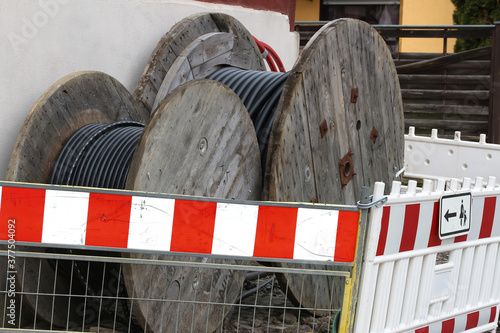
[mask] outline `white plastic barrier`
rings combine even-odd
[[[409,178],[431,179],[446,178],[458,178],[482,176],[480,177],[494,176],[500,180],[500,168],[498,168],[500,161],[500,145],[490,144],[486,143],[486,136],[481,133],[479,142],[462,141],[460,132],[456,131],[454,140],[438,138],[436,129],[433,129],[430,137],[416,136],[414,127],[409,127],[409,135],[405,135],[405,176]]]
[[[355,332],[482,332],[494,330],[497,325],[500,296],[500,188],[495,185],[495,177],[490,177],[485,188],[481,178],[476,179],[476,186],[471,188],[471,180],[466,178],[461,182],[455,180],[448,182],[442,179],[437,181],[425,180],[421,189],[414,180],[406,186],[394,181],[386,206],[372,209],[370,216],[355,326]],[[472,203],[469,216],[470,228],[468,234],[441,240],[439,236],[440,196],[462,192],[471,191]],[[384,183],[376,183],[374,201],[383,197]]]

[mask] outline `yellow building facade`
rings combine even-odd
[[[295,17],[296,21],[320,21],[320,11],[325,8],[325,5],[344,6],[351,6],[395,4],[399,4],[399,25],[453,25],[453,14],[455,7],[450,0],[401,0],[397,1],[377,0],[364,1],[358,0],[345,1],[339,0],[296,0],[296,12]],[[400,52],[410,52],[439,53],[443,52],[443,40],[436,38],[428,38],[424,39],[418,38],[405,38],[400,40]],[[450,39],[447,43],[447,52],[452,54],[455,40]]]
[[[453,25],[453,14],[455,7],[450,0],[401,0],[400,7],[400,25]],[[428,38],[424,39],[418,38],[405,38],[400,40],[400,52],[413,52],[436,53],[443,52],[443,40],[436,38]],[[455,42],[454,38],[447,41],[447,52],[452,53]]]
[[[296,0],[296,4],[295,21],[319,21],[320,9],[320,4],[321,0]]]

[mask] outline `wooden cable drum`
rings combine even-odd
[[[19,182],[42,183],[50,183],[52,170],[65,142],[81,127],[95,122],[106,123],[121,121],[132,121],[145,123],[149,122],[149,113],[134,101],[130,93],[115,79],[103,73],[97,72],[78,72],[62,78],[49,88],[38,100],[27,117],[18,135],[7,169],[6,180]],[[72,327],[81,321],[81,315],[75,313],[81,299],[73,298],[73,303],[68,303],[68,298],[36,295],[43,293],[67,294],[70,289],[70,279],[60,274],[56,274],[53,268],[47,261],[30,258],[15,261],[17,272],[24,272],[24,279],[20,275],[16,280],[18,290],[25,292],[22,306],[36,312],[37,318],[51,323],[57,327]],[[45,252],[44,248],[26,248],[18,246],[19,251],[27,250]],[[68,309],[73,309],[68,317]]]
[[[402,102],[398,79],[391,55],[384,41],[371,26],[361,21],[349,19],[340,19],[327,24],[312,38],[301,53],[285,85],[276,113],[269,141],[264,180],[263,199],[274,201],[309,202],[340,204],[355,204],[360,199],[362,186],[372,186],[377,181],[391,183],[403,165],[404,128]],[[280,284],[288,288],[288,295],[291,300],[311,309],[318,309],[317,314],[327,314],[322,309],[339,308],[343,295],[343,279],[320,276],[304,276],[284,274],[279,276]]]
[[[130,95],[116,80],[102,73],[84,72],[71,75],[59,81],[42,96],[28,116],[21,131],[9,164],[7,179],[15,181],[103,187],[124,188],[124,182],[109,181],[108,177],[123,156],[134,156],[133,161],[117,169],[121,178],[128,178],[128,189],[198,195],[225,198],[259,200],[261,195],[262,174],[257,139],[248,113],[240,100],[230,89],[219,83],[208,80],[195,80],[179,87],[169,95],[143,133],[141,123],[149,122],[149,113],[137,107]],[[216,330],[228,310],[226,306],[202,305],[207,300],[220,303],[234,301],[241,289],[245,273],[227,270],[211,271],[178,267],[158,267],[139,265],[124,265],[124,279],[130,294],[142,297],[160,299],[165,295],[175,300],[200,301],[195,307],[192,303],[152,305],[160,312],[149,313],[151,302],[138,302],[131,305],[139,322],[146,331],[171,331],[178,327],[187,327],[187,313],[196,312],[196,320],[189,320],[189,326],[199,330]],[[55,268],[47,261],[27,258],[23,263],[19,260],[17,270],[25,274],[19,289],[26,292],[24,305],[35,312],[38,319],[49,322],[55,327],[77,328],[83,323],[88,326],[81,303],[85,295],[98,296],[91,288],[95,265],[78,268],[77,261],[65,267],[61,261]],[[84,290],[76,291],[71,286],[76,277],[91,277],[84,281]],[[73,295],[70,302],[68,297],[39,296],[40,293],[54,294]],[[174,296],[164,293],[176,286],[180,286]],[[150,255],[131,255],[140,258],[150,258]],[[174,307],[180,317],[171,316]],[[104,275],[102,266],[96,279]],[[97,286],[109,284],[99,280]],[[156,320],[159,313],[166,319]],[[134,138],[126,140],[131,132]],[[163,259],[174,259],[162,255]]]
[[[261,200],[261,178],[260,155],[254,129],[245,107],[231,90],[220,83],[209,80],[195,80],[176,88],[162,103],[147,128],[134,156],[127,182],[127,189],[245,200]],[[170,301],[135,301],[132,308],[142,327],[149,332],[189,332],[214,332],[228,312],[227,306],[216,304],[235,301],[241,289],[245,273],[241,271],[219,270],[185,267],[133,265],[124,265],[124,273],[127,289],[130,296],[141,299],[151,297]],[[212,262],[230,264],[235,260],[183,257],[176,260]],[[173,260],[169,255],[130,254],[135,258]],[[197,243],[197,226],[186,225],[187,230],[193,230],[192,242]]]
[[[142,103],[152,114],[159,113],[150,125],[132,163],[128,188],[141,190],[200,195],[211,197],[259,200],[261,195],[261,172],[260,157],[255,132],[241,101],[227,88],[221,90],[222,85],[190,84],[174,95],[173,90],[185,82],[204,78],[223,66],[227,65],[250,70],[265,70],[264,61],[252,36],[241,23],[229,15],[217,13],[204,13],[193,15],[180,21],[162,38],[153,52],[134,94],[134,98]],[[240,272],[218,271],[216,280],[208,276],[208,271],[189,269],[180,270],[170,267],[160,270],[160,278],[152,280],[151,269],[127,264],[124,269],[128,292],[143,297],[150,295],[164,295],[166,284],[168,288],[166,296],[171,298],[177,287],[184,299],[220,301],[218,291],[225,285],[228,289],[227,300],[234,298],[241,285],[243,276]],[[142,325],[149,331],[160,331],[164,328],[180,327],[182,331],[192,327],[196,331],[213,331],[219,325],[225,306],[195,306],[191,303],[154,304],[150,312],[148,302],[139,302],[134,311]],[[161,145],[156,141],[159,136],[166,137],[170,145]],[[208,145],[208,151],[200,155],[199,148]],[[192,101],[197,101],[202,110],[197,112]],[[200,94],[185,98],[183,94],[196,92]],[[173,128],[166,128],[167,122],[179,124]],[[185,145],[189,142],[192,146],[188,156]],[[165,164],[152,172],[149,168]],[[194,278],[197,287],[193,288]],[[159,153],[168,148],[164,154]],[[199,133],[207,133],[200,137]],[[138,257],[150,258],[146,255]]]
[[[220,13],[200,13],[188,17],[173,26],[170,31],[162,37],[152,54],[147,64],[133,96],[138,101],[146,108],[153,113],[169,92],[179,85],[190,80],[204,78],[221,66],[228,65],[251,70],[265,70],[264,60],[252,36],[244,26],[236,19],[228,15]]]

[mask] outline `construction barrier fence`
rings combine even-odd
[[[352,330],[352,319],[347,310],[340,315],[341,306],[355,306],[350,301],[357,292],[362,246],[366,209],[350,206],[248,202],[120,191],[12,183],[2,183],[0,215],[1,267],[0,305],[2,309],[1,328],[32,330],[147,332],[234,332],[300,331],[331,332],[334,324]]]

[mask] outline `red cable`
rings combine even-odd
[[[267,44],[263,42],[261,42],[269,53],[270,53],[273,59],[276,63],[278,67],[281,72],[285,73],[286,71],[282,62],[280,58],[276,52],[272,47]]]
[[[278,71],[271,57],[268,57],[269,52],[266,49],[265,45],[257,39],[254,37],[253,37],[256,43],[259,48],[259,50],[262,54],[264,58],[268,64],[271,71],[277,72]]]
[[[259,50],[263,55],[271,70],[271,71],[278,72],[278,68],[281,72],[286,72],[286,71],[281,60],[275,51],[267,44],[258,40],[257,38],[253,37],[256,43],[259,48]],[[277,69],[276,64],[279,65]]]

